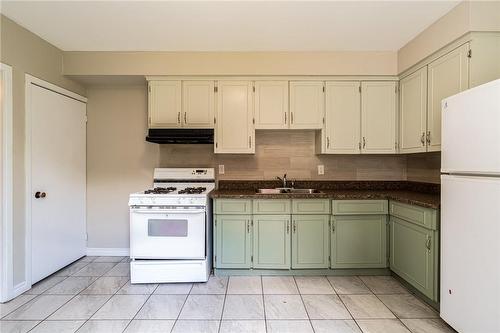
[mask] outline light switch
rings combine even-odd
[[[324,165],[318,165],[318,175],[324,175]]]
[[[218,165],[218,174],[222,175],[223,174],[225,173],[225,169],[224,165]]]

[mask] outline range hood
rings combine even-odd
[[[148,136],[146,137],[146,141],[154,143],[163,144],[214,144],[214,129],[183,129],[149,129]]]

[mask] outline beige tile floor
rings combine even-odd
[[[454,333],[439,317],[438,313],[415,297],[392,277],[382,276],[358,277],[251,276],[213,277],[206,283],[159,284],[134,285],[130,283],[128,257],[85,257],[38,283],[28,292],[5,304],[0,304],[0,333],[45,332],[90,332],[94,333],[135,332],[278,332],[381,333]]]

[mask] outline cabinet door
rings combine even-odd
[[[324,107],[324,83],[321,81],[290,81],[290,128],[295,129],[320,129],[323,127]]]
[[[216,142],[215,147],[215,153],[255,153],[254,141],[253,108],[252,83],[248,81],[218,81],[217,106],[217,112],[215,138]]]
[[[326,82],[326,88],[325,97],[326,101],[325,114],[325,126],[323,132],[323,144],[325,153],[352,154],[359,154],[360,136],[360,82]]]
[[[387,267],[387,215],[347,215],[345,216],[334,216],[332,223],[331,250],[331,268],[383,268]]]
[[[292,268],[297,269],[301,269],[328,268],[329,262],[329,223],[330,215],[292,215]]]
[[[290,215],[254,215],[253,222],[253,268],[278,269],[290,269],[290,256],[291,252],[290,241]]]
[[[441,102],[443,99],[458,93],[468,88],[469,61],[467,55],[469,48],[468,43],[458,48],[439,58],[428,65],[428,113],[426,138],[428,147],[428,151],[441,151]]]
[[[426,152],[426,144],[425,140],[426,128],[427,89],[427,88],[427,66],[400,80],[400,153]]]
[[[255,129],[284,129],[288,128],[288,123],[289,119],[288,112],[288,81],[255,81]]]
[[[396,82],[361,82],[361,119],[362,153],[395,153],[397,145],[396,132],[396,113],[397,95]]]
[[[214,110],[215,106],[214,89],[214,81],[182,81],[182,110],[183,114],[182,119],[183,127],[190,128],[214,128]]]
[[[150,128],[172,128],[181,127],[181,81],[150,81],[148,84],[148,108],[149,118],[148,120]]]
[[[437,300],[437,296],[434,291],[434,261],[437,242],[433,231],[403,220],[391,216],[390,221],[390,269],[408,282],[425,295],[431,299]]]
[[[216,260],[215,265],[218,268],[251,268],[251,215],[217,215],[215,224],[216,230],[216,252],[215,256]]]

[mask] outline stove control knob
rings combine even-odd
[[[140,204],[144,204],[144,200],[142,199],[140,199],[139,202]]]
[[[191,205],[192,204],[194,203],[194,199],[192,197],[190,200]]]
[[[153,204],[157,203],[156,202],[155,198],[151,198],[151,203]]]

